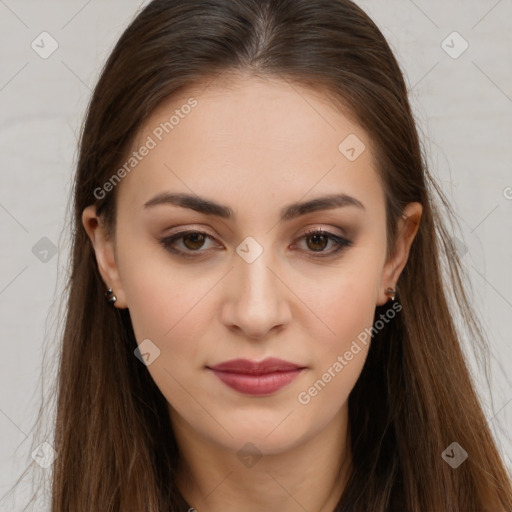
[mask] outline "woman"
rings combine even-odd
[[[74,192],[74,231],[68,306],[60,364],[52,490],[52,511],[262,511],[509,511],[512,506],[512,485],[483,415],[462,352],[453,316],[459,311],[479,344],[482,339],[462,285],[459,261],[435,205],[433,191],[440,194],[426,168],[401,71],[381,32],[362,10],[348,0],[154,0],[134,19],[111,54],[92,97],[82,135]],[[442,263],[450,269],[443,281]]]

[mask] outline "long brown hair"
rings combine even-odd
[[[423,205],[422,222],[397,285],[397,298],[403,306],[401,313],[373,337],[365,366],[348,400],[353,470],[335,512],[371,511],[450,512],[509,511],[512,507],[512,483],[487,425],[461,347],[462,335],[455,325],[458,314],[483,358],[485,340],[469,302],[465,273],[440,210],[453,217],[451,208],[429,173],[400,67],[380,30],[358,6],[346,0],[154,0],[138,14],[112,51],[93,94],[81,136],[74,192],[71,258],[66,317],[59,362],[52,487],[52,512],[183,511],[186,505],[174,482],[179,451],[171,428],[166,401],[145,368],[133,354],[136,345],[128,311],[107,307],[93,249],[82,225],[81,214],[89,204],[96,204],[109,228],[115,229],[116,189],[97,200],[94,191],[110,179],[127,154],[145,119],[163,100],[192,85],[206,83],[223,73],[279,78],[320,92],[342,111],[353,116],[369,135],[386,195],[388,254],[393,252],[397,222],[406,203],[418,201]],[[440,455],[455,441],[469,454],[466,460],[454,469]],[[376,307],[376,318],[385,310]]]

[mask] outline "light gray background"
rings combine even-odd
[[[65,276],[67,250],[66,239],[61,237],[76,154],[76,144],[82,118],[99,72],[115,42],[142,3],[135,0],[0,0],[0,167],[1,171],[0,206],[1,249],[0,254],[0,306],[2,355],[0,377],[0,499],[30,458],[33,436],[32,427],[40,396],[39,382],[44,341],[52,339],[55,326],[47,318],[54,299],[58,299]],[[474,291],[473,299],[490,339],[493,404],[488,400],[484,385],[480,388],[486,415],[508,464],[512,468],[512,408],[512,340],[512,39],[512,0],[477,0],[415,0],[359,1],[381,29],[398,57],[411,90],[411,99],[427,150],[431,168],[456,211],[462,230],[457,236]],[[47,60],[40,57],[30,46],[46,30],[58,43],[58,48]],[[45,254],[35,245],[44,237],[60,248],[59,255]],[[456,30],[470,46],[456,59],[453,53],[462,50],[463,41],[451,35]],[[441,44],[453,46],[450,57]],[[12,510],[0,502],[0,510]],[[469,357],[473,368],[478,358]]]

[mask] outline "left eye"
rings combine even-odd
[[[184,257],[197,257],[201,253],[206,251],[200,251],[206,240],[214,240],[212,236],[206,233],[198,231],[184,231],[165,238],[161,240],[162,245],[170,252]],[[314,230],[306,233],[297,240],[304,240],[307,247],[311,250],[305,252],[311,252],[313,257],[326,257],[338,252],[345,247],[351,245],[350,241],[327,231],[319,230]],[[334,247],[329,250],[325,250],[330,241]],[[175,246],[179,240],[184,248],[184,249]],[[292,248],[299,244],[291,244]]]
[[[304,234],[301,238],[305,240],[306,244],[311,250],[313,257],[328,257],[351,245],[351,241],[324,230],[312,230]],[[329,241],[333,243],[334,248],[326,251],[325,248],[329,245]]]

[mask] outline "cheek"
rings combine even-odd
[[[147,339],[151,340],[150,349],[157,355],[147,367],[148,372],[168,402],[186,415],[191,406],[191,397],[203,397],[204,390],[199,379],[190,378],[202,371],[208,347],[203,346],[205,328],[211,315],[211,304],[208,300],[208,294],[216,281],[204,280],[191,282],[189,273],[176,271],[169,266],[162,268],[157,265],[141,265],[135,264],[123,283],[135,337],[139,345]],[[201,409],[193,413],[201,415]],[[210,425],[211,430],[215,430],[215,425]]]
[[[314,361],[310,375],[296,397],[297,401],[315,416],[331,417],[346,400],[358,379],[364,365],[370,345],[380,276],[380,261],[378,252],[361,251],[357,256],[346,261],[342,269],[337,269],[330,279],[322,281],[321,293],[309,294],[308,303],[313,311],[318,312],[321,322],[315,321],[318,336],[315,337],[312,325],[308,328],[310,332],[311,353]],[[302,292],[307,293],[306,282]]]
[[[380,275],[377,262],[361,258],[360,261],[349,262],[342,268],[338,269],[327,278],[317,279],[317,285],[312,293],[311,281],[306,279],[302,281],[303,285],[300,293],[306,303],[315,315],[308,314],[316,326],[310,325],[309,329],[312,333],[316,331],[321,341],[315,348],[319,357],[332,356],[332,354],[345,352],[355,338],[367,328],[371,328],[373,323],[378,294],[378,287]]]
[[[145,271],[139,275],[132,275],[125,288],[126,297],[128,302],[135,336],[138,341],[149,338],[163,351],[171,351],[174,362],[199,353],[201,348],[196,344],[189,341],[202,339],[203,326],[207,323],[211,312],[208,308],[208,294],[213,285],[209,281],[191,284],[183,281],[176,277],[166,276],[154,279],[151,271]]]
[[[173,355],[180,359],[200,349],[191,343],[185,343],[189,339],[201,339],[199,335],[200,326],[206,322],[208,317],[208,294],[216,282],[211,278],[193,280],[194,273],[182,271],[178,265],[173,265],[161,248],[150,245],[135,247],[128,238],[119,239],[119,254],[123,254],[118,263],[123,289],[125,294],[136,339],[139,343],[146,338],[152,340],[161,351],[172,350]]]
[[[305,408],[304,413],[319,418],[324,422],[330,421],[347,399],[358,379],[364,365],[371,341],[371,332],[375,311],[375,288],[374,284],[375,274],[368,272],[359,276],[341,276],[337,282],[331,282],[330,287],[324,290],[323,299],[319,296],[312,302],[322,321],[317,323],[319,336],[314,336],[314,331],[310,326],[310,351],[313,363],[310,374],[296,396],[297,402]]]

